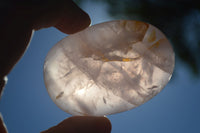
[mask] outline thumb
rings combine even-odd
[[[110,133],[111,131],[111,124],[109,120],[105,117],[101,117],[85,116],[73,116],[63,121],[56,126],[52,127],[49,129],[41,133]]]

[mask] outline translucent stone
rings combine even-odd
[[[149,24],[138,21],[133,21],[121,20],[103,23],[92,26],[80,32],[70,35],[59,42],[51,49],[46,58],[44,66],[44,78],[46,87],[49,94],[52,99],[58,107],[72,115],[93,115],[98,116],[112,114],[132,109],[144,103],[149,100],[161,91],[171,78],[175,62],[173,49],[166,37],[159,29]]]

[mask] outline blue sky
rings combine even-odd
[[[71,116],[64,112],[55,105],[48,95],[48,94],[44,85],[43,76],[43,63],[48,52],[53,45],[66,36],[66,34],[64,34],[54,28],[49,28],[36,31],[29,47],[27,51],[23,57],[8,76],[8,82],[2,98],[0,102],[0,109],[10,133],[37,133],[50,127],[57,124],[64,119]],[[111,120],[113,133],[187,133],[200,133],[200,103],[199,105],[200,97],[199,98],[200,90],[200,79],[194,78],[190,73],[184,64],[180,61],[176,60],[175,72],[171,80],[164,90],[151,100],[144,104],[132,110],[108,116],[107,117]],[[93,24],[113,20],[106,12],[106,5],[99,3],[97,4],[89,2],[84,2],[83,8],[90,16]]]

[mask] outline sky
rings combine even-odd
[[[43,66],[45,58],[49,50],[59,41],[67,35],[62,33],[54,28],[49,28],[47,29],[43,29],[35,32],[29,47],[23,57],[8,76],[8,84],[7,84],[2,98],[0,102],[0,110],[3,115],[4,120],[10,133],[37,133],[57,124],[66,118],[71,116],[57,107],[49,97],[44,84],[43,75]],[[200,97],[200,78],[194,78],[185,65],[177,59],[176,60],[175,70],[171,80],[163,90],[159,94],[149,101],[138,107],[129,111],[107,116],[110,120],[112,124],[112,133],[186,133],[200,133],[200,103],[199,105]],[[86,2],[81,6],[90,16],[92,21],[92,25],[98,23],[113,20],[106,12],[106,5],[99,3]]]

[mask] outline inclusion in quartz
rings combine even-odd
[[[120,20],[116,21],[106,22],[92,26],[80,32],[70,35],[59,42],[51,49],[46,58],[44,66],[44,79],[47,90],[50,96],[57,106],[63,110],[73,115],[92,115],[99,116],[111,114],[129,110],[138,106],[149,100],[161,91],[170,79],[173,72],[175,59],[174,58],[174,53],[170,43],[162,32],[152,25],[138,21]]]

